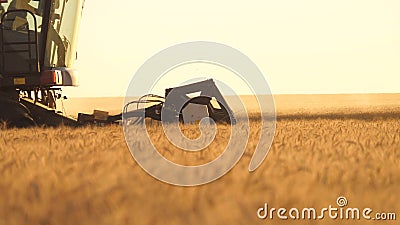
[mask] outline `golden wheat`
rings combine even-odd
[[[198,224],[364,224],[366,221],[336,221],[328,219],[319,221],[295,221],[259,220],[255,211],[265,203],[277,207],[323,207],[334,205],[338,196],[346,196],[351,207],[369,207],[382,212],[396,212],[400,217],[400,195],[398,191],[400,184],[400,123],[397,113],[396,116],[376,118],[360,115],[343,119],[320,116],[312,117],[303,116],[285,117],[278,120],[274,143],[267,158],[257,170],[251,173],[247,170],[256,142],[250,141],[243,157],[233,170],[217,181],[206,185],[187,188],[169,185],[156,180],[141,169],[132,157],[126,145],[121,126],[71,128],[65,127],[56,128],[4,129],[0,131],[0,225],[25,224],[39,225],[54,224]],[[152,139],[156,141],[161,154],[173,161],[190,164],[206,162],[218,155],[226,144],[226,136],[230,132],[220,132],[212,145],[202,153],[183,153],[170,145],[163,135],[159,124],[154,123],[149,129]],[[192,124],[183,128],[183,132],[193,139],[199,134]],[[256,140],[260,124],[252,121],[250,140]],[[382,224],[378,220],[367,224]],[[219,124],[219,129],[230,129]]]

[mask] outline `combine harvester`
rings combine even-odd
[[[76,55],[77,38],[84,0],[0,0],[0,14],[1,18],[0,37],[0,122],[4,122],[10,127],[25,127],[38,125],[53,126],[63,125],[72,126],[77,126],[81,124],[105,123],[114,123],[122,119],[122,114],[109,116],[107,112],[96,111],[91,115],[79,113],[77,121],[68,117],[57,111],[57,101],[63,97],[61,88],[65,86],[78,86],[78,80],[77,71],[73,69],[77,54]],[[169,115],[164,118],[177,119],[184,122],[192,122],[200,117],[209,116],[217,122],[235,123],[232,111],[212,80],[208,80],[171,89],[167,89],[165,97],[151,95],[147,95],[127,105],[124,116],[142,119],[146,117],[161,121],[161,114],[162,108]],[[133,103],[139,105],[143,103],[153,103],[145,109],[145,114],[142,109],[128,110]],[[165,101],[165,98],[172,89],[174,94],[171,101]],[[192,98],[188,97],[188,93],[201,92],[201,96]],[[182,103],[182,107],[178,111],[174,105]]]

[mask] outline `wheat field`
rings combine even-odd
[[[312,224],[398,224],[399,217],[396,221],[336,220],[286,220],[273,219],[259,220],[256,210],[266,203],[272,207],[300,208],[309,207],[321,208],[336,204],[338,196],[346,196],[350,207],[371,208],[376,212],[394,212],[400,217],[400,136],[400,107],[377,107],[338,110],[333,113],[316,113],[308,110],[278,111],[277,127],[274,142],[266,159],[256,171],[249,173],[248,166],[255,147],[260,124],[255,117],[251,121],[250,138],[244,155],[237,165],[225,176],[210,184],[194,187],[179,187],[163,183],[148,175],[133,159],[125,142],[122,127],[116,126],[71,128],[67,127],[18,129],[0,129],[0,225],[27,224],[35,225],[62,224],[150,224]],[[189,153],[173,148],[163,135],[160,124],[150,123],[148,132],[157,145],[160,153],[172,161],[183,164],[203,163],[211,160],[221,153],[230,132],[218,132],[215,141],[201,153]],[[196,125],[184,125],[181,130],[191,139],[199,135]],[[229,130],[228,125],[218,125],[219,131]],[[137,138],[143,138],[145,134],[137,134]]]

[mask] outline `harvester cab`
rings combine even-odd
[[[0,120],[8,122],[17,126],[24,126],[28,123],[52,124],[63,123],[73,123],[73,121],[54,112],[56,108],[56,99],[61,97],[61,86],[76,86],[78,82],[77,72],[73,69],[76,56],[77,35],[79,27],[84,0],[0,0],[0,16],[1,20],[0,35]]]

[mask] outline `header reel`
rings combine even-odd
[[[113,116],[108,116],[108,112],[96,111],[91,115],[79,113],[78,118],[78,124],[98,123],[102,124],[111,123],[116,123],[124,118],[129,124],[134,124],[143,122],[145,118],[150,118],[157,121],[174,122],[180,122],[186,124],[195,123],[206,117],[210,117],[217,123],[228,123],[235,124],[236,120],[232,111],[213,80],[209,79],[204,81],[194,83],[167,89],[165,91],[165,97],[151,94],[145,95],[134,101],[130,102],[124,106],[123,113]],[[140,108],[141,105],[145,105],[145,108]],[[198,94],[194,98],[190,96]]]

